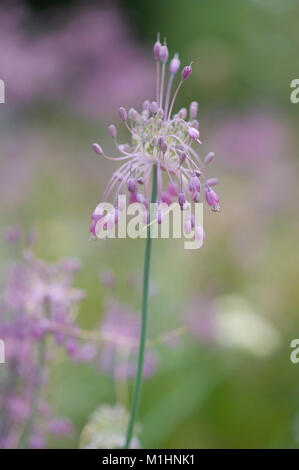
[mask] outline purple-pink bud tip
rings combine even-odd
[[[159,32],[158,34],[157,41],[155,43],[153,47],[153,50],[154,58],[157,62],[158,61],[160,60],[160,51],[161,45],[159,37]]]
[[[205,197],[208,204],[212,207],[214,211],[219,211],[219,198],[216,192],[213,190],[207,187],[205,189]]]
[[[109,124],[108,131],[110,136],[112,137],[116,137],[117,133],[116,128],[112,123],[110,126]]]
[[[213,186],[217,185],[219,181],[218,178],[211,178],[207,180],[207,182],[209,186]]]
[[[156,101],[153,101],[150,106],[150,111],[154,114],[156,114],[158,110],[158,105]]]
[[[180,61],[178,57],[178,54],[175,54],[174,58],[172,59],[170,63],[169,70],[171,74],[176,74],[178,71],[180,67]]]
[[[135,179],[130,177],[127,182],[127,187],[129,192],[133,193],[136,192],[137,187],[136,182],[136,180]]]
[[[185,80],[191,75],[192,71],[192,64],[188,65],[190,66],[185,66],[182,71],[182,75],[181,76],[182,80]]]
[[[195,119],[197,117],[198,111],[198,102],[194,101],[192,102],[191,102],[189,111],[190,119]]]
[[[211,162],[214,158],[215,154],[214,152],[209,152],[206,156],[204,160],[205,163],[207,164]]]
[[[193,140],[197,141],[199,138],[199,136],[200,134],[198,130],[192,127],[191,126],[188,130],[188,134]]]
[[[124,107],[120,107],[119,110],[119,112],[121,120],[125,121],[127,118],[127,112],[125,108]]]
[[[102,155],[103,153],[102,147],[98,144],[97,143],[93,143],[92,146],[92,150],[93,148],[94,152],[98,154],[98,155]]]
[[[166,63],[168,59],[169,53],[168,54],[168,49],[166,45],[164,45],[160,47],[159,56],[159,58],[162,63]]]

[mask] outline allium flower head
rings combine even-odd
[[[99,144],[93,143],[93,149],[97,154],[115,162],[120,161],[121,165],[113,174],[107,185],[102,202],[97,207],[92,215],[92,223],[90,229],[92,239],[97,236],[103,228],[111,228],[118,222],[118,214],[123,208],[118,206],[118,196],[128,193],[130,202],[138,202],[142,204],[146,213],[149,206],[149,184],[153,172],[157,172],[157,190],[156,211],[158,222],[162,222],[159,206],[161,202],[169,204],[176,201],[180,204],[182,210],[188,207],[189,202],[199,202],[202,191],[209,206],[215,211],[219,210],[219,199],[215,191],[211,189],[210,184],[204,173],[204,166],[213,160],[214,153],[210,152],[203,161],[199,156],[198,149],[201,143],[200,138],[199,124],[197,120],[198,103],[193,101],[190,106],[188,115],[187,109],[183,108],[177,112],[173,113],[174,106],[177,95],[182,85],[192,75],[192,64],[183,67],[178,85],[172,97],[172,87],[174,79],[180,68],[180,61],[177,53],[166,67],[169,55],[166,43],[161,44],[159,38],[152,49],[157,68],[156,83],[156,95],[154,99],[144,101],[141,112],[132,108],[127,112],[122,106],[119,111],[120,116],[130,135],[130,141],[124,144],[120,144],[117,139],[117,129],[113,124],[108,127],[109,134],[113,140],[119,156],[108,156]],[[112,201],[115,209],[107,214],[102,207],[102,203]],[[166,85],[165,76],[168,68],[169,77]],[[219,181],[213,178],[213,186]]]

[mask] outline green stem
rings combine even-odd
[[[125,449],[129,448],[138,411],[141,394],[143,370],[145,350],[147,325],[148,309],[149,285],[150,264],[151,256],[152,239],[151,236],[151,225],[152,215],[150,210],[150,217],[149,224],[147,228],[147,235],[145,253],[143,282],[142,305],[141,331],[140,338],[138,358],[137,372],[132,401],[131,410],[125,445]],[[153,170],[153,175],[152,188],[151,203],[155,203],[157,195],[157,175],[156,168],[154,165]]]

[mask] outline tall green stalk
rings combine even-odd
[[[126,436],[125,449],[129,448],[139,407],[142,386],[143,370],[145,350],[148,314],[149,281],[150,270],[151,252],[152,243],[151,232],[151,227],[152,215],[150,210],[150,217],[149,224],[147,227],[147,233],[145,253],[144,264],[143,284],[142,303],[142,307],[141,330],[139,347],[137,371],[136,379],[133,393],[130,417]],[[155,203],[157,195],[157,175],[156,168],[154,165],[153,172],[151,203]]]

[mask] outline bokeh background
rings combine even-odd
[[[102,160],[91,152],[91,142],[98,141],[107,149],[112,148],[106,127],[114,121],[125,140],[125,133],[118,122],[118,106],[140,107],[145,99],[153,99],[155,86],[152,47],[158,31],[166,37],[170,53],[179,52],[183,64],[194,62],[192,75],[178,96],[177,109],[193,100],[199,101],[199,120],[204,149],[215,151],[216,157],[209,174],[220,178],[218,190],[221,200],[221,213],[215,214],[206,209],[204,214],[205,244],[199,252],[184,250],[182,241],[162,240],[154,242],[152,272],[155,293],[150,302],[150,338],[154,340],[163,333],[175,330],[183,332],[172,341],[154,346],[160,362],[157,370],[144,384],[140,417],[142,446],[150,448],[267,448],[299,446],[299,366],[290,362],[290,341],[299,336],[298,192],[297,188],[299,107],[290,102],[290,81],[298,77],[299,65],[299,3],[294,0],[192,0],[185,2],[178,0],[130,0],[101,2],[69,1],[1,2],[0,29],[0,77],[6,83],[6,103],[0,106],[0,188],[1,234],[8,226],[35,227],[40,234],[34,253],[48,261],[75,255],[82,261],[82,268],[76,277],[76,286],[86,291],[78,319],[82,328],[92,330],[102,318],[108,289],[99,280],[103,271],[112,269],[117,281],[112,295],[138,311],[142,292],[128,284],[128,277],[142,272],[144,240],[117,240],[88,242],[90,215],[100,200],[107,179],[114,169],[113,163]],[[75,432],[65,440],[49,437],[48,447],[78,447],[78,437],[91,412],[102,403],[115,404],[113,379],[91,364],[74,364],[62,351],[51,359],[47,398],[57,413],[72,419]],[[11,256],[6,244],[1,241],[0,257],[3,268]]]

